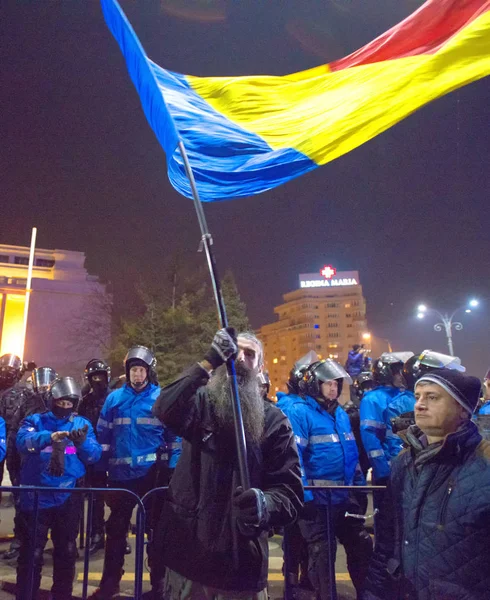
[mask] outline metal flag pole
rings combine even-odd
[[[21,361],[24,357],[25,347],[27,328],[27,324],[31,291],[32,274],[34,262],[34,257],[37,233],[37,228],[33,227],[31,236],[30,253],[29,255],[28,272],[26,284],[26,288],[24,309],[23,326]]]
[[[179,140],[178,145],[183,161],[187,177],[189,181],[202,237],[201,236],[202,245],[205,251],[213,288],[214,295],[221,324],[224,329],[228,326],[226,310],[221,290],[214,254],[212,248],[213,240],[208,228],[202,205],[197,189],[192,169],[183,142]],[[235,367],[235,361],[231,359],[226,362],[232,397],[232,403],[239,472],[241,485],[245,491],[250,488],[250,481],[247,460],[246,442]]]

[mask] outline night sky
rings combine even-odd
[[[440,309],[453,309],[473,295],[484,300],[476,313],[462,316],[465,330],[454,334],[455,350],[472,373],[482,376],[490,363],[488,344],[490,333],[490,257],[488,201],[490,182],[490,77],[432,103],[372,141],[312,173],[265,194],[247,199],[208,204],[205,208],[221,272],[231,267],[255,328],[273,320],[273,307],[281,302],[281,294],[296,288],[298,273],[316,271],[327,262],[342,270],[359,270],[368,306],[369,328],[376,335],[389,338],[398,349],[420,350],[429,347],[445,352],[445,337],[414,318],[414,307],[422,301]],[[133,310],[135,285],[144,278],[168,280],[169,268],[177,255],[185,270],[202,265],[205,257],[196,253],[200,236],[191,201],[179,196],[167,181],[165,157],[144,116],[120,52],[106,26],[97,0],[4,0],[0,18],[1,196],[0,243],[28,245],[31,226],[38,226],[38,246],[46,248],[65,248],[86,252],[88,270],[113,283],[117,315]],[[338,0],[334,2],[307,0],[122,0],[122,5],[149,56],[164,68],[196,75],[283,74],[315,66],[348,54],[400,20],[422,3],[415,0]]]

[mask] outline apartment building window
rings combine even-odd
[[[35,262],[36,266],[43,267],[51,268],[54,267],[55,263],[55,260],[43,259],[39,258],[41,259],[36,259]]]

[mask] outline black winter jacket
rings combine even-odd
[[[18,407],[26,402],[26,400],[34,393],[22,383],[17,382],[15,385],[0,392],[0,415],[6,422],[7,435],[12,426],[14,415]]]
[[[153,408],[153,413],[166,425],[183,438],[183,451],[170,484],[169,497],[162,512],[161,526],[156,537],[157,552],[163,552],[165,565],[191,580],[221,589],[239,591],[246,590],[258,592],[266,587],[268,568],[268,528],[276,526],[283,526],[294,522],[302,506],[303,492],[298,454],[291,425],[281,410],[269,402],[265,402],[265,434],[260,446],[248,443],[247,450],[251,484],[265,493],[270,520],[254,537],[245,537],[238,532],[232,501],[232,496],[239,482],[234,436],[220,430],[209,403],[206,388],[201,386],[208,381],[207,373],[196,363],[181,375],[179,379],[163,389]]]
[[[7,437],[7,466],[13,485],[18,485],[20,479],[21,457],[16,445],[16,437],[23,420],[30,415],[42,413],[46,411],[46,404],[43,395],[36,393],[25,388],[23,392],[22,403],[16,409],[11,419]]]
[[[409,428],[407,437],[410,447],[402,452],[393,462],[390,484],[380,517],[379,540],[368,577],[364,599],[450,600],[490,600],[490,442],[482,440],[475,424],[470,421],[455,433],[448,435],[442,444],[425,445],[423,433],[415,426]]]
[[[97,425],[103,405],[107,397],[111,390],[107,387],[105,391],[100,394],[95,391],[90,387],[83,396],[77,411],[79,415],[88,419],[91,423],[96,433],[97,429]]]

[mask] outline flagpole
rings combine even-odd
[[[183,161],[186,174],[190,184],[194,204],[202,236],[201,240],[206,256],[212,283],[214,295],[222,328],[228,327],[228,321],[217,270],[215,258],[212,248],[213,240],[208,228],[203,208],[196,185],[192,169],[183,142],[179,140],[178,145]],[[243,418],[241,408],[234,360],[230,359],[226,362],[232,397],[232,403],[240,480],[241,485],[245,490],[250,488],[250,481],[247,460],[247,452]]]
[[[31,290],[32,274],[34,262],[34,257],[37,233],[37,227],[32,227],[30,250],[29,256],[28,271],[26,283],[26,288],[24,309],[23,326],[22,344],[21,361],[24,357],[28,316]]]

